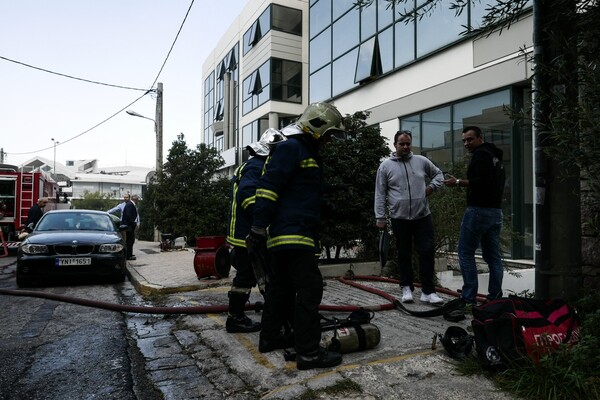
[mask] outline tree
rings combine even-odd
[[[72,203],[73,208],[80,209],[84,209],[104,211],[108,210],[114,207],[118,202],[113,196],[112,194],[102,194],[99,192],[93,192],[85,191],[82,199],[73,199],[71,203]]]
[[[382,158],[390,153],[378,127],[366,125],[367,112],[357,112],[345,118],[344,124],[348,129],[348,140],[334,140],[326,145],[322,152],[325,168],[325,181],[326,185],[325,208],[322,219],[321,242],[326,251],[327,258],[331,258],[331,250],[335,251],[334,258],[339,258],[341,249],[351,249],[359,245],[364,257],[374,257],[377,253],[377,230],[374,224],[373,203],[376,171]]]
[[[228,205],[230,204],[230,182],[228,177],[219,176],[219,168],[223,165],[223,161],[216,149],[200,144],[193,150],[188,148],[183,134],[180,134],[172,146],[167,157],[167,161],[149,185],[141,210],[144,220],[142,227],[144,236],[148,235],[148,230],[157,227],[161,232],[187,237],[188,243],[193,243],[198,236],[226,235]]]

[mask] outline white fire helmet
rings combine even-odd
[[[259,140],[248,145],[247,148],[250,151],[251,155],[265,156],[269,155],[271,146],[276,144],[287,139],[281,132],[273,128],[268,128],[261,136]]]

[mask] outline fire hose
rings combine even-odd
[[[7,295],[41,298],[114,311],[147,314],[193,314],[226,313],[229,308],[227,304],[219,305],[189,306],[174,307],[166,306],[146,306],[126,305],[86,299],[37,291],[0,288],[0,294]],[[370,292],[386,299],[388,303],[362,306],[354,305],[333,305],[321,304],[318,310],[341,312],[356,311],[362,309],[373,311],[381,311],[401,308],[397,299],[393,296],[379,289],[360,284],[354,280],[380,281],[398,284],[397,280],[385,277],[369,276],[355,276],[351,274],[337,279],[342,283]],[[263,303],[259,301],[254,303],[247,303],[245,310],[254,310],[259,313],[262,309]],[[436,288],[437,292],[459,297],[459,292],[443,288]],[[478,293],[477,300],[483,300],[485,296]]]

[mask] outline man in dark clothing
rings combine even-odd
[[[265,165],[265,171],[257,185],[252,228],[246,240],[249,252],[266,245],[273,256],[273,277],[265,303],[262,318],[262,327],[259,343],[259,351],[266,352],[285,347],[288,343],[281,330],[289,316],[293,315],[293,324],[295,347],[297,354],[297,368],[302,370],[339,365],[342,360],[341,354],[320,347],[321,329],[318,309],[323,293],[323,282],[315,254],[320,251],[318,231],[322,201],[322,163],[318,150],[323,138],[342,128],[341,115],[335,107],[326,103],[316,103],[308,106],[297,122],[283,129],[282,133],[289,139],[275,146]]]
[[[125,203],[121,217],[121,225],[127,226],[126,233],[126,252],[127,260],[134,260],[133,253],[133,246],[135,239],[135,231],[137,224],[137,218],[138,216],[136,207],[131,201],[129,195],[124,196]]]
[[[459,261],[463,279],[461,298],[466,304],[476,304],[476,297],[478,290],[478,279],[475,258],[475,252],[481,244],[482,256],[489,268],[488,300],[502,297],[503,266],[500,251],[500,233],[503,221],[502,204],[505,181],[505,172],[502,164],[503,158],[503,152],[493,144],[484,142],[481,129],[476,126],[468,126],[463,129],[462,140],[466,149],[472,156],[467,171],[467,179],[458,179],[452,176],[442,182],[447,186],[467,188],[467,208],[462,220],[458,248]]]
[[[37,203],[32,206],[28,212],[27,222],[27,226],[31,226],[31,230],[35,227],[43,215],[43,209],[47,203],[47,198],[39,198]]]
[[[286,138],[274,129],[268,129],[258,142],[251,143],[247,148],[251,158],[236,169],[232,182],[232,199],[229,219],[227,242],[233,246],[233,265],[237,271],[233,280],[231,289],[228,294],[229,300],[229,309],[226,324],[226,331],[230,333],[259,331],[261,327],[260,323],[252,321],[244,312],[245,305],[249,298],[251,290],[257,283],[257,277],[254,272],[246,246],[245,239],[249,232],[252,225],[252,214],[254,209],[256,186],[262,174],[265,161],[270,151],[270,145],[285,139]],[[273,135],[279,136],[274,140]]]

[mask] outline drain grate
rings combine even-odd
[[[139,250],[147,254],[157,254],[160,252],[155,250],[149,249],[141,249]]]

